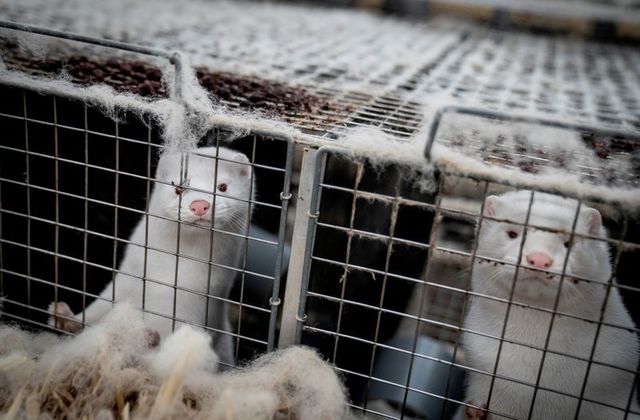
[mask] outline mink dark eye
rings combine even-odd
[[[508,238],[515,239],[518,235],[518,233],[516,231],[510,230],[506,232],[508,233],[506,234],[510,237]]]
[[[184,188],[183,188],[180,186],[175,185],[175,184],[172,180],[171,184],[175,187],[175,193],[178,195],[182,194],[184,192]]]
[[[218,185],[217,189],[221,192],[223,192],[223,193],[227,191],[227,185],[226,183],[222,183]]]

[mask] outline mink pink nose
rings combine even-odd
[[[191,202],[189,206],[190,210],[197,216],[203,216],[208,210],[210,206],[209,204],[210,203],[205,200],[196,200],[192,202]]]
[[[532,252],[526,255],[526,259],[529,265],[538,268],[547,268],[551,266],[554,260],[547,254],[543,252]]]

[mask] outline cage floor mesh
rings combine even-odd
[[[597,44],[559,38],[526,35],[494,31],[489,31],[481,36],[475,35],[469,37],[433,71],[412,83],[408,88],[415,88],[418,97],[444,91],[462,103],[467,103],[498,111],[515,111],[519,113],[616,129],[640,130],[640,74],[637,70],[640,66],[640,55],[636,48]]]
[[[229,2],[186,1],[178,5],[166,0],[153,3],[154,20],[144,18],[152,6],[144,1],[126,0],[114,2],[29,0],[0,5],[0,18],[56,29],[183,52],[198,71],[198,79],[220,106],[238,108],[285,121],[315,139],[338,139],[352,127],[375,127],[401,143],[421,143],[425,140],[420,131],[436,109],[453,104],[626,133],[638,133],[640,126],[640,49],[633,46],[616,46],[573,39],[494,30],[458,21],[435,20],[424,24],[384,18],[361,12],[275,5],[253,4],[251,8]],[[615,152],[598,161],[603,170],[578,170],[579,175],[596,183],[609,183],[614,178],[619,185],[637,185],[636,148],[613,146],[604,147]],[[563,155],[551,156],[520,151],[523,157],[510,162],[486,157],[484,151],[493,145],[474,144],[478,140],[467,136],[464,147],[441,136],[438,140],[448,146],[456,146],[484,161],[535,174],[550,166],[562,170]],[[42,73],[42,61],[15,57],[26,52],[33,57],[47,56],[46,51],[65,51],[58,39],[43,46],[38,36],[18,36],[13,54],[3,47],[7,67]],[[61,67],[80,84],[100,82],[100,77],[90,78],[79,57],[97,55],[95,49],[78,50],[77,46],[65,49],[76,58],[76,64],[67,56]],[[117,89],[145,95],[164,95],[165,88],[158,80],[149,86],[132,71],[133,83],[115,79]],[[627,154],[624,169],[632,168],[633,175],[619,177],[608,157]],[[602,157],[602,149],[593,143],[585,153]],[[96,66],[99,72],[108,67],[109,52]],[[556,163],[538,165],[541,159]],[[1,31],[9,39],[12,31]]]
[[[444,117],[439,142],[454,150],[472,154],[484,162],[496,167],[519,170],[532,174],[555,174],[559,176],[570,175],[578,177],[582,182],[590,184],[633,187],[640,187],[640,149],[637,142],[618,137],[575,132],[570,130],[547,127],[539,127],[534,124],[518,123],[496,119],[487,121],[486,118],[468,115],[452,115]]]

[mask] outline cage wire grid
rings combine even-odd
[[[352,127],[377,127],[401,143],[422,141],[414,137],[425,122],[425,107],[456,103],[479,109],[574,123],[631,137],[640,129],[640,75],[632,70],[640,67],[639,49],[472,27],[430,22],[425,29],[385,21],[383,35],[374,37],[367,25],[378,21],[353,15],[354,25],[335,32],[322,27],[337,15],[319,13],[315,24],[303,12],[282,8],[259,24],[267,36],[255,38],[255,16],[249,13],[240,20],[237,7],[224,2],[220,13],[193,20],[198,2],[187,2],[187,20],[178,19],[167,26],[117,31],[131,22],[134,12],[109,29],[86,4],[68,16],[85,15],[83,29],[66,16],[69,4],[34,2],[4,7],[3,13],[12,18],[69,31],[121,38],[124,32],[131,40],[159,48],[185,51],[195,65],[248,75],[257,74],[300,87],[330,104],[314,111],[283,113],[282,119],[301,130],[300,140],[337,140]],[[520,302],[470,292],[467,282],[451,275],[435,278],[447,257],[462,265],[481,260],[504,263],[475,255],[477,244],[469,248],[446,244],[442,232],[454,219],[468,226],[483,220],[482,212],[465,212],[448,205],[445,184],[452,178],[474,179],[471,174],[441,173],[435,197],[415,194],[402,178],[367,180],[369,169],[357,162],[353,184],[347,185],[335,178],[326,180],[327,149],[314,153],[317,165],[302,169],[301,178],[313,180],[309,214],[294,223],[306,225],[302,280],[289,273],[286,286],[299,293],[300,307],[284,307],[281,327],[287,338],[283,344],[302,341],[319,347],[363,394],[351,406],[382,417],[398,418],[369,403],[370,388],[379,383],[401,390],[400,417],[405,417],[412,394],[443,401],[439,415],[445,415],[450,403],[473,405],[453,394],[454,369],[475,370],[456,358],[459,335],[484,333],[463,329],[462,318],[469,296],[497,301],[514,306],[583,321],[594,321],[557,310],[557,299],[553,308],[532,307]],[[10,262],[1,254],[3,288],[6,276],[20,276],[28,282],[28,304],[6,301],[31,310],[31,282],[55,285],[55,292],[75,290],[62,284],[57,267],[63,259],[83,264],[82,286],[83,308],[87,298],[98,297],[86,290],[87,268],[117,272],[115,244],[126,245],[128,240],[118,237],[117,223],[114,231],[97,233],[86,223],[89,204],[103,205],[117,212],[131,211],[148,219],[149,214],[118,202],[91,198],[87,189],[78,195],[61,190],[58,171],[60,164],[75,164],[87,174],[91,169],[115,174],[115,190],[122,175],[144,181],[148,197],[152,173],[134,174],[91,164],[87,155],[90,136],[106,137],[120,146],[131,143],[147,147],[147,162],[151,154],[151,126],[142,140],[120,135],[118,122],[113,135],[88,128],[86,105],[83,127],[71,127],[53,120],[28,115],[27,99],[23,96],[22,113],[1,112],[0,117],[24,123],[25,134],[32,124],[54,127],[55,152],[33,152],[34,144],[25,137],[25,148],[2,146],[3,151],[24,154],[28,173],[32,157],[54,161],[54,188],[42,187],[32,182],[0,178],[0,190],[15,187],[26,188],[27,244],[1,238],[3,244],[26,249],[29,260],[33,251],[54,257],[56,279],[52,282],[37,277],[28,263],[26,274],[4,268]],[[240,309],[234,339],[251,341],[268,350],[274,347],[279,307],[279,275],[262,277],[275,282],[268,308],[244,302],[244,278],[255,273],[240,268],[243,283],[238,300],[222,300]],[[448,367],[446,389],[434,391],[414,384],[411,372],[403,380],[387,379],[374,369],[376,355],[386,350],[409,356],[411,367],[425,361]],[[59,130],[75,131],[84,136],[85,156],[79,162],[58,156]],[[269,316],[268,339],[250,337],[241,333],[242,310],[253,310]],[[320,232],[334,231],[346,237],[345,258],[318,255]],[[89,234],[113,242],[114,251],[107,265],[88,262]],[[60,200],[72,198],[84,201],[84,225],[79,227],[61,222]],[[66,256],[59,248],[59,236],[65,228],[83,233],[83,255],[79,258]],[[630,219],[625,213],[620,231],[608,241],[615,251],[614,272],[624,250],[638,250],[637,238],[625,239]],[[406,233],[402,214],[410,208],[432,220],[420,240]],[[56,203],[54,219],[36,216],[29,195],[40,191],[54,194]],[[396,273],[399,248],[423,254],[427,273],[414,266],[411,273]],[[418,350],[418,335],[427,335],[452,346],[452,358],[427,354]],[[280,204],[253,202],[279,211],[278,257],[282,255],[289,183],[284,181]],[[54,251],[33,245],[31,233],[39,222],[55,226]],[[373,329],[362,335],[350,329],[348,307],[370,311]],[[518,168],[504,152],[549,162],[549,156],[535,151],[489,151],[495,164]],[[318,289],[313,277],[327,272],[318,269],[320,263],[337,267],[337,292]],[[381,286],[362,300],[350,290],[357,271]],[[540,384],[542,365],[535,381],[517,381],[496,371],[476,371],[494,381],[504,380],[563,395]],[[519,345],[547,354],[566,356],[548,348],[548,339],[540,346],[507,339],[504,328],[499,335],[483,334],[500,343]],[[364,367],[351,367],[344,359],[346,344],[356,342],[369,350],[361,357]],[[410,309],[393,305],[392,292],[412,294],[392,282],[402,282],[418,291]],[[408,347],[389,343],[389,317],[413,338]],[[359,218],[368,208],[372,215],[389,215],[389,227],[362,225]],[[327,218],[326,204],[333,194],[344,194],[334,209],[347,214],[340,223]],[[3,59],[11,70],[45,75],[17,56]],[[380,61],[380,51],[390,44],[408,47],[409,54]],[[607,365],[592,359],[601,326],[614,328],[600,317],[590,356],[572,357],[589,365]],[[356,249],[372,250],[381,243],[380,264],[367,263]],[[292,141],[287,139],[287,164],[265,168],[291,176]],[[318,301],[326,303],[338,317],[324,325]],[[243,108],[247,98],[230,98],[218,102],[230,108]],[[483,187],[482,200],[498,179],[476,178]],[[5,210],[5,198],[0,218],[25,218],[24,212]],[[601,167],[579,168],[593,180],[600,179]],[[634,294],[638,288],[610,282],[605,286]],[[437,142],[455,148],[456,138],[439,136]],[[482,142],[466,138],[466,146],[481,152]],[[294,341],[284,318],[296,318]],[[305,340],[319,336],[330,336],[329,344]],[[255,145],[261,142],[254,136],[251,157],[255,169]],[[636,178],[625,178],[623,184],[633,186]],[[245,247],[255,238],[245,232]],[[583,388],[577,396],[579,402],[586,401]],[[177,36],[187,22],[191,26],[187,32]],[[31,10],[37,6],[43,9],[41,16]],[[175,10],[158,6],[159,13]],[[353,56],[361,66],[353,69]],[[318,32],[323,34],[322,42],[316,42]],[[107,7],[94,3],[98,11]],[[292,258],[302,256],[294,249]],[[73,55],[84,51],[71,48]],[[229,13],[239,19],[226,19]]]
[[[257,22],[254,14],[240,16],[235,6],[223,3],[221,13],[185,28],[180,20],[164,24],[164,28],[106,28],[93,13],[80,6],[70,16],[81,15],[96,28],[88,32],[117,39],[124,33],[132,40],[164,49],[184,51],[196,67],[201,66],[249,75],[257,74],[304,88],[338,106],[311,112],[284,114],[286,120],[316,138],[336,138],[346,128],[356,126],[377,126],[397,138],[409,141],[424,118],[420,109],[426,104],[425,97],[441,96],[448,100],[499,110],[520,110],[552,118],[573,120],[628,131],[638,128],[637,75],[632,70],[639,62],[636,48],[493,30],[462,23],[431,22],[425,27],[381,20],[354,13],[344,15],[319,10],[316,23],[301,9],[281,7],[259,9],[270,18]],[[34,3],[5,9],[6,16],[71,31],[88,30],[58,15],[69,6]],[[223,104],[233,107],[246,106],[246,98],[222,99]],[[198,2],[188,2],[185,17],[200,10]],[[265,29],[269,36],[256,38],[254,24]],[[402,46],[395,55],[387,49],[391,42]],[[376,34],[371,32],[372,22],[384,29]],[[132,9],[125,18],[131,19],[140,11]],[[289,17],[296,17],[300,23],[286,23]],[[350,19],[353,30],[345,27],[345,19]],[[320,30],[322,25],[333,27],[335,31]],[[293,41],[289,35],[293,31],[299,34]],[[33,12],[35,7],[43,8],[40,14]],[[237,21],[220,16],[238,17]]]
[[[463,106],[447,106],[439,109],[433,117],[426,142],[425,155],[430,160],[433,146],[437,143],[465,153],[472,153],[475,157],[496,167],[536,174],[540,173],[577,176],[583,182],[594,185],[622,186],[636,188],[639,184],[637,143],[640,138],[638,132],[623,136],[604,128],[594,130],[589,126],[569,121],[556,121]],[[511,184],[517,187],[519,183],[515,182]]]
[[[151,185],[165,182],[152,176],[154,160],[164,147],[159,143],[157,131],[151,118],[147,117],[138,127],[128,127],[127,120],[108,123],[109,119],[87,105],[54,96],[40,97],[24,90],[3,88],[4,92],[16,95],[13,102],[19,106],[13,109],[5,104],[0,115],[6,127],[16,128],[13,139],[6,139],[0,147],[5,155],[5,170],[0,180],[4,189],[2,202],[3,236],[2,290],[5,316],[45,328],[46,322],[35,320],[49,315],[47,310],[42,307],[44,296],[32,300],[32,290],[51,286],[50,300],[59,302],[59,292],[74,292],[81,295],[81,312],[83,317],[89,299],[104,299],[95,292],[87,284],[93,280],[87,270],[109,272],[101,281],[114,281],[118,273],[139,279],[144,283],[165,284],[146,276],[147,252],[154,251],[176,257],[176,276],[180,260],[207,264],[209,273],[213,267],[220,267],[239,277],[239,295],[228,298],[181,287],[174,277],[173,317],[146,309],[143,294],[142,311],[183,323],[190,323],[175,317],[177,291],[202,296],[209,301],[217,301],[234,307],[236,317],[235,332],[221,330],[208,325],[207,319],[198,325],[210,331],[231,336],[236,343],[236,359],[242,341],[264,350],[273,350],[276,339],[276,324],[279,301],[279,284],[283,266],[284,238],[291,172],[292,140],[264,133],[255,133],[243,138],[254,178],[257,171],[281,185],[275,196],[245,200],[248,210],[255,209],[274,229],[273,238],[261,235],[248,225],[244,232],[233,232],[215,227],[203,228],[210,232],[209,248],[215,235],[233,235],[243,240],[242,264],[238,268],[220,265],[211,258],[201,259],[179,251],[171,252],[151,246],[145,232],[145,243],[135,243],[119,232],[124,224],[118,218],[127,218],[128,230],[133,227],[132,220],[138,220],[148,226],[149,217],[178,222],[179,227],[189,222],[149,212],[139,197],[132,204],[131,193],[125,195],[118,192],[128,183],[145,184],[136,191],[150,198]],[[274,256],[272,274],[250,271],[247,264],[251,244],[259,244],[270,249]],[[145,263],[142,276],[118,270],[124,247],[144,247]],[[245,302],[244,291],[248,276],[252,282],[268,282],[269,294],[262,302],[254,297]],[[112,250],[107,261],[96,262],[96,257],[87,254],[91,241],[110,241]],[[52,257],[53,279],[38,276],[31,270],[35,260],[43,264],[44,256]],[[59,268],[62,263],[82,265],[81,279],[59,279]],[[273,163],[261,155],[267,148],[255,149],[262,143],[281,142],[279,162]],[[82,250],[60,251],[61,238],[74,239],[73,232],[81,235]],[[102,162],[90,149],[100,141],[112,142],[103,152],[112,154],[112,162]],[[16,253],[16,248],[26,252],[26,268],[7,268],[12,265],[6,255]],[[73,172],[84,185],[80,194],[60,183]],[[263,323],[261,331],[244,332],[243,313],[247,310],[254,322]],[[81,222],[64,217],[64,209],[73,213],[72,200],[82,201]],[[53,244],[35,244],[33,237],[43,241],[36,231],[53,227]],[[209,142],[218,149],[227,136],[222,128],[211,131]],[[60,147],[64,135],[77,140],[81,156],[70,156],[68,143]],[[111,229],[107,230],[88,215],[100,208],[100,217],[111,217]],[[26,284],[26,299],[14,298],[16,285],[5,287],[18,279]],[[9,156],[25,163],[23,175],[11,173]],[[43,205],[53,204],[53,214],[41,214],[33,209],[34,201]],[[80,114],[65,112],[66,124],[59,120],[60,101]],[[16,226],[10,227],[13,223],[20,225],[21,218],[27,231],[16,240]],[[143,158],[143,171],[130,164],[133,156]],[[183,190],[191,190],[217,197],[219,193],[183,186]],[[113,193],[112,197],[100,197],[94,189],[104,189]],[[52,136],[45,140],[53,150],[43,150],[43,132]],[[25,200],[25,210],[15,207],[22,194]],[[21,308],[25,314],[11,312],[9,306]],[[121,157],[129,165],[120,168]],[[104,177],[111,177],[111,182],[103,185]],[[225,158],[215,156],[217,178],[217,162]],[[61,165],[67,177],[60,177]],[[184,170],[188,168],[188,160],[183,160]],[[121,149],[132,154],[125,157]]]
[[[353,269],[367,271],[371,272],[375,275],[381,275],[385,276],[385,282],[387,277],[397,277],[417,283],[421,284],[421,280],[407,277],[398,276],[388,272],[389,257],[390,257],[394,243],[400,243],[429,251],[433,248],[428,244],[424,244],[414,241],[394,237],[393,226],[398,214],[398,207],[399,203],[421,206],[427,208],[437,213],[456,213],[455,210],[444,211],[438,203],[434,204],[427,204],[414,200],[402,198],[399,193],[400,182],[396,184],[395,195],[389,195],[359,191],[357,183],[354,187],[350,188],[320,182],[317,188],[328,189],[334,189],[348,192],[354,194],[354,200],[351,205],[350,227],[344,228],[317,221],[314,225],[326,228],[328,227],[340,230],[347,231],[350,238],[354,235],[363,235],[368,236],[377,241],[389,241],[385,263],[386,266],[384,270],[378,271],[362,266],[351,264],[347,261],[343,266],[347,269]],[[46,126],[54,128],[54,144],[55,144],[53,156],[43,153],[35,152],[29,149],[29,135],[25,136],[26,156],[40,157],[56,161],[56,173],[60,162],[65,163],[72,163],[85,168],[85,174],[88,169],[98,169],[118,174],[134,177],[146,181],[147,189],[152,179],[148,173],[146,176],[136,175],[122,171],[117,168],[111,170],[90,164],[87,160],[85,148],[85,157],[84,162],[78,162],[60,157],[58,151],[57,139],[58,139],[58,130],[64,129],[78,132],[84,135],[85,139],[85,145],[88,140],[88,135],[98,135],[102,137],[108,138],[116,141],[116,148],[119,141],[141,144],[147,147],[147,153],[151,155],[151,148],[148,143],[151,136],[151,128],[148,128],[147,135],[147,141],[136,140],[121,136],[118,132],[119,128],[114,128],[115,134],[107,134],[97,131],[88,129],[87,114],[87,106],[83,107],[84,121],[84,128],[73,127],[61,124],[57,120],[57,102],[55,97],[53,97],[53,122],[41,120],[28,115],[27,107],[29,109],[26,93],[22,92],[22,103],[23,115],[12,115],[5,112],[1,112],[0,116],[25,123],[25,132],[28,133],[29,123]],[[358,195],[366,196],[368,200],[394,200],[394,208],[392,220],[392,226],[388,235],[384,235],[364,230],[354,229],[355,202]],[[419,315],[415,316],[411,316],[400,311],[392,311],[383,308],[384,290],[384,285],[379,306],[365,305],[356,301],[344,298],[344,286],[342,289],[341,296],[337,298],[326,296],[313,292],[307,292],[307,296],[324,298],[338,302],[341,308],[344,304],[365,306],[378,311],[377,328],[379,327],[380,318],[380,314],[385,313],[392,313],[404,317],[436,326],[440,330],[446,328],[459,332],[460,328],[451,323],[451,320],[443,322],[434,320],[435,316],[424,317]],[[118,210],[131,210],[131,208],[116,203],[106,203],[103,201],[90,199],[85,191],[85,197],[82,196],[66,193],[57,187],[52,189],[32,184],[29,181],[22,183],[7,179],[3,177],[2,181],[10,184],[23,186],[28,189],[31,188],[54,193],[56,201],[65,196],[79,198],[85,200],[85,211],[89,202],[94,202],[100,204],[107,204]],[[338,337],[343,337],[347,339],[363,341],[376,347],[394,349],[401,352],[405,352],[413,357],[423,358],[427,360],[438,360],[416,352],[415,349],[411,351],[400,349],[380,343],[375,339],[367,341],[355,336],[340,333],[340,319],[338,322],[338,332],[332,333]],[[60,223],[59,209],[59,205],[56,205],[56,213],[55,220],[51,221],[44,218],[40,218],[32,215],[30,210],[26,211],[28,219],[40,222],[44,221],[55,224],[56,228],[56,238],[60,228],[68,228],[73,226]],[[428,392],[409,386],[405,384],[406,392],[415,392],[424,395],[437,397],[437,394]],[[84,244],[85,248],[85,256],[81,259],[76,259],[77,262],[81,262],[86,261],[86,238],[88,233],[92,233],[97,234],[97,232],[92,232],[86,227],[86,218],[84,229],[75,228],[84,232],[85,238]],[[442,290],[449,291],[452,287],[441,285],[437,283],[427,282],[427,286]],[[444,251],[469,257],[474,258],[475,249],[470,253],[461,252],[448,249],[444,249]],[[616,250],[622,245],[629,247],[638,247],[637,245],[629,242],[611,240],[612,243],[616,241]],[[369,381],[373,380],[398,386],[403,386],[393,382],[375,378],[370,372],[368,376]],[[114,239],[117,234],[107,235],[102,234],[101,237],[110,238],[117,242],[126,244],[128,241],[120,238]],[[87,297],[98,297],[92,296],[86,292],[86,271],[83,276],[83,299]],[[3,208],[2,214],[20,216],[24,217],[24,215],[17,212],[13,212]],[[303,328],[313,331],[324,333],[330,333],[322,329],[309,326]],[[3,150],[14,152],[23,152],[18,149],[3,145]],[[65,259],[65,256],[55,249],[51,255]],[[45,251],[34,247],[27,243],[27,251],[36,250],[39,252]],[[358,174],[357,179],[361,181],[363,168],[361,164],[358,169]],[[346,374],[357,375],[360,373],[346,369],[342,369]],[[57,285],[56,290],[66,288],[57,280],[53,283]],[[42,280],[29,275],[26,276],[28,282],[33,280],[42,281]],[[624,288],[635,291],[636,289],[621,285],[617,285],[613,287]],[[7,243],[13,245],[23,245],[3,239],[3,243]],[[253,144],[253,160],[255,160],[255,144],[256,140],[254,137]],[[508,343],[511,342],[503,337],[492,337]],[[571,316],[570,314],[560,313],[554,310],[553,315],[558,314],[564,316]],[[3,274],[17,274],[3,268]],[[538,347],[537,350],[548,352],[549,350],[544,347]],[[338,346],[337,339],[334,348],[334,353],[333,360],[335,363],[335,350]],[[320,172],[317,172],[314,179],[321,179]],[[435,231],[439,230],[437,222],[433,224]],[[100,268],[112,270],[113,267],[100,266]],[[443,251],[441,247],[433,247],[434,250]],[[452,366],[463,366],[456,363],[448,363]],[[237,334],[236,338],[245,338],[241,334]],[[502,378],[494,372],[492,377]],[[13,302],[7,300],[8,303],[21,304],[18,302]],[[243,306],[242,298],[238,305]],[[370,413],[378,413],[374,410],[369,410]],[[304,320],[304,313],[299,317]],[[29,159],[26,159],[26,164],[29,165]],[[115,265],[115,251],[113,255]],[[542,311],[544,308],[535,308]],[[592,360],[584,359],[590,363]],[[149,213],[144,213],[147,218]],[[115,127],[118,127],[118,123],[115,123]],[[148,172],[151,166],[147,166]],[[57,258],[54,264],[58,264]],[[247,273],[243,269],[243,275]],[[605,322],[599,325],[607,325]],[[263,341],[260,344],[268,344]],[[316,256],[311,258],[319,259]],[[516,301],[512,304],[519,304]],[[240,317],[237,322],[240,324]],[[282,171],[282,167],[277,169]],[[247,240],[252,239],[247,236]],[[433,243],[432,238],[429,243]],[[56,175],[55,180],[59,179]],[[466,292],[467,295],[472,292]],[[58,241],[56,240],[56,248]],[[442,338],[442,334],[438,337]],[[440,186],[442,189],[442,182]]]
[[[316,156],[315,176],[310,203],[303,280],[298,317],[298,339],[304,342],[320,342],[313,335],[332,337],[325,354],[347,378],[356,377],[366,381],[365,398],[350,405],[354,408],[384,418],[416,414],[406,404],[410,393],[483,410],[488,407],[494,380],[507,381],[533,388],[533,397],[527,418],[531,418],[538,390],[577,399],[576,419],[583,401],[614,407],[610,404],[588,398],[584,395],[589,371],[593,365],[619,370],[635,378],[624,407],[615,408],[629,412],[635,393],[636,370],[618,366],[614,363],[594,360],[595,347],[602,327],[622,329],[637,334],[638,328],[614,324],[603,320],[610,288],[614,288],[630,294],[640,291],[635,285],[618,284],[613,281],[622,253],[640,251],[640,245],[627,237],[629,215],[623,215],[619,230],[609,239],[575,232],[579,210],[584,202],[580,199],[570,232],[529,224],[528,217],[521,224],[484,215],[482,209],[471,212],[447,204],[442,197],[450,194],[445,187],[445,179],[456,177],[466,178],[466,174],[444,173],[440,179],[438,197],[430,202],[403,197],[400,181],[395,180],[392,192],[383,192],[361,187],[366,161],[350,162],[357,167],[349,185],[323,178],[328,160],[345,152],[341,149],[322,147]],[[518,271],[525,266],[477,254],[477,240],[467,250],[451,245],[441,234],[442,224],[455,219],[482,224],[485,219],[548,232],[568,234],[570,243],[585,239],[607,243],[613,250],[613,273],[604,285],[606,289],[604,300],[596,303],[600,309],[598,320],[558,309],[560,293],[568,275],[566,271],[569,253],[564,258],[560,278],[555,299],[551,307],[539,306],[516,300],[513,295]],[[543,353],[535,381],[531,382],[500,373],[496,362],[493,371],[484,371],[467,365],[457,358],[460,334],[474,334],[498,341],[499,347],[495,361],[499,360],[503,344],[521,346]],[[411,368],[399,379],[390,380],[388,371],[377,377],[373,372],[376,352],[385,349],[410,356],[412,365],[415,359],[432,361],[447,367],[446,390],[439,392],[414,386]],[[568,353],[549,347],[555,317],[562,317],[596,325],[593,343],[585,355]],[[563,357],[588,364],[582,387],[576,393],[540,384],[546,355]],[[468,283],[476,261],[514,266],[510,296],[506,298],[472,291]],[[465,308],[470,297],[501,302],[507,306],[501,333],[497,335],[466,329],[462,324]],[[543,343],[534,344],[506,337],[509,312],[512,306],[541,312],[550,315],[550,324]],[[451,397],[449,385],[456,368],[491,377],[489,399],[485,407]],[[433,213],[431,230],[422,242],[394,236],[400,206],[419,207]],[[412,277],[390,270],[390,258],[398,244],[408,245],[425,253],[427,270]],[[391,207],[382,219],[389,225],[387,234],[354,227],[354,220],[364,212],[358,205],[359,201],[388,203]],[[386,290],[393,279],[415,283],[414,297],[419,296],[418,307],[396,310],[385,306]],[[402,390],[404,394],[395,415],[368,406],[367,392],[376,383]],[[373,303],[353,294],[348,298],[345,293],[351,272],[361,272],[382,283]],[[372,311],[370,317],[375,320],[374,332],[353,333],[342,331],[342,322],[348,315],[347,305]],[[414,342],[409,348],[397,347],[380,338],[382,315],[393,315],[401,318],[397,330],[407,332]],[[378,268],[373,256],[368,264],[351,262],[353,238],[363,238],[368,242],[379,242],[384,249],[378,256],[384,260],[383,266]],[[347,221],[326,221],[332,218],[323,213],[336,206],[322,207],[327,191],[340,191],[348,194],[352,199],[346,209]],[[419,335],[427,335],[452,345],[450,359],[422,353],[415,347]],[[368,355],[358,354],[368,362],[354,370],[339,354],[355,349],[346,345],[339,349],[341,340],[364,344],[370,348]],[[452,256],[456,259],[462,258],[469,269],[463,275],[442,271],[443,261]],[[336,322],[328,326],[323,323],[319,303],[338,305],[333,311]],[[496,187],[496,181],[477,179],[482,203]],[[447,302],[454,310],[443,316],[429,295],[450,298]],[[319,228],[345,233],[347,239],[338,241],[320,237]],[[334,275],[329,276],[313,265],[318,262],[338,267]],[[318,281],[322,283],[336,282],[338,286],[330,291],[318,287]],[[327,248],[328,243],[330,248],[345,246],[345,252],[339,257]],[[571,274],[577,281],[601,284],[600,281]],[[506,418],[521,418],[489,410],[487,412]],[[369,217],[382,216],[371,205]],[[519,242],[519,256],[523,251],[525,236]],[[313,280],[314,272],[322,272],[322,278]],[[444,416],[448,407],[443,403],[440,415]],[[528,213],[533,202],[533,194],[529,201]],[[602,201],[595,197],[591,197],[590,202]],[[325,199],[334,202],[335,195]]]
[[[247,76],[256,75],[303,88],[313,96],[327,100],[330,105],[310,112],[285,112],[281,117],[314,139],[335,139],[351,127],[376,126],[397,139],[410,142],[424,120],[423,107],[433,105],[433,99],[442,104],[454,102],[499,111],[515,112],[558,120],[569,120],[628,133],[637,131],[640,123],[637,67],[640,59],[637,48],[484,28],[461,22],[430,21],[427,25],[410,25],[351,12],[340,13],[317,10],[313,20],[300,8],[255,6],[269,18],[257,19],[257,14],[241,12],[233,5],[222,3],[220,12],[214,17],[195,19],[190,15],[201,11],[199,2],[187,2],[183,20],[164,22],[161,28],[122,27],[109,28],[84,5],[76,5],[70,16],[79,15],[96,26],[91,30],[59,15],[70,6],[34,3],[5,8],[6,17],[60,28],[65,31],[81,30],[99,36],[122,38],[170,51],[183,51],[196,68],[213,68]],[[247,106],[247,97],[221,98],[221,104],[234,108]],[[129,10],[124,21],[132,20],[140,10]],[[8,63],[25,71],[25,63],[13,63],[8,56]],[[256,37],[256,27],[264,29],[267,36]],[[111,13],[110,7],[95,5],[96,9]],[[289,33],[299,34],[293,40]],[[394,52],[388,45],[398,46]],[[37,14],[35,7],[44,9]],[[372,33],[372,27],[381,29]]]

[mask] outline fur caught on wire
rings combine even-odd
[[[150,348],[149,336],[140,312],[127,304],[120,304],[99,323],[74,336],[62,338],[50,333],[30,333],[11,326],[0,326],[0,415],[6,419],[40,418],[153,419],[188,418],[227,419],[338,419],[347,417],[345,395],[340,381],[332,368],[309,349],[296,347],[265,354],[244,368],[232,372],[216,373],[217,357],[211,348],[209,334],[187,326],[177,330],[156,348]]]

